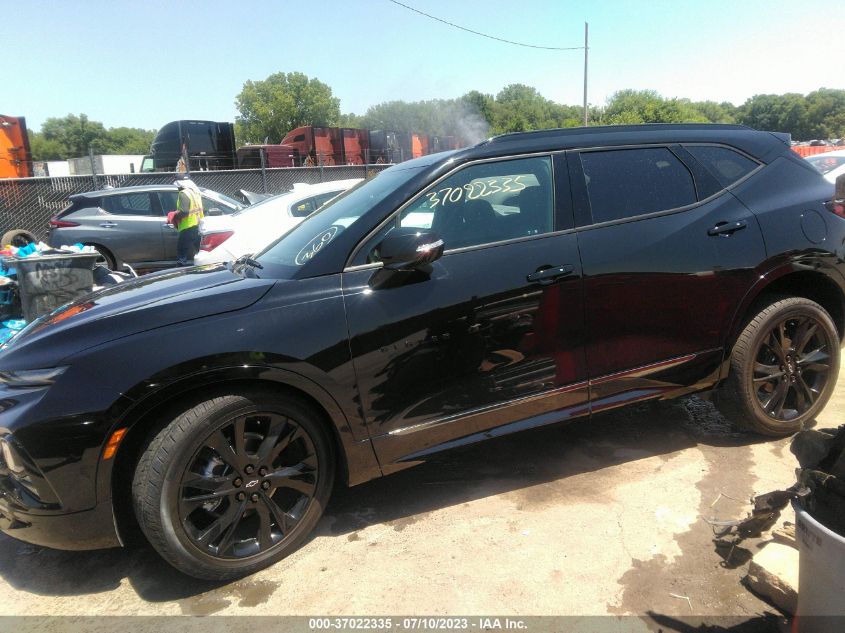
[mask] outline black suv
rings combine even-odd
[[[722,386],[719,404],[737,423],[773,437],[793,433],[822,409],[835,385],[845,316],[845,210],[832,200],[833,186],[789,149],[788,136],[723,125],[651,125],[553,130],[499,136],[468,149],[433,155],[394,166],[336,199],[258,255],[229,264],[158,273],[91,294],[33,322],[0,353],[0,518],[4,532],[24,540],[59,548],[81,549],[117,546],[136,524],[166,560],[188,574],[217,580],[244,575],[277,561],[303,541],[316,524],[336,482],[353,485],[418,464],[436,451],[650,399],[666,399]]]

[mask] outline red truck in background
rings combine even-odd
[[[0,114],[0,178],[20,178],[32,176],[32,165],[29,141],[24,117],[14,117]]]
[[[288,148],[293,156],[294,166],[325,165],[352,165],[386,163],[394,163],[445,150],[458,148],[462,143],[454,136],[431,136],[423,134],[353,128],[303,126],[290,131],[282,140],[279,146]]]
[[[252,169],[261,168],[262,165],[261,158],[262,151],[264,155],[264,166],[268,168],[291,167],[295,166],[295,152],[294,148],[279,144],[275,145],[269,144],[257,144],[255,145],[246,145],[238,148],[236,152],[237,160],[237,168],[242,169]]]

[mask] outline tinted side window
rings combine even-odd
[[[321,207],[324,204],[338,195],[343,192],[342,190],[340,191],[336,191],[320,194],[315,197],[317,208]]]
[[[447,250],[542,234],[553,231],[553,195],[551,157],[537,157],[493,162],[474,165],[461,170],[427,190],[397,218],[374,237],[368,250],[368,261],[378,261],[376,246],[396,226],[407,228],[430,228],[438,233],[444,241]]]
[[[684,148],[690,153],[709,170],[723,188],[727,187],[757,168],[758,164],[738,152],[724,147],[700,145],[688,145]]]
[[[160,207],[164,215],[172,211],[176,210],[177,197],[178,193],[174,191],[172,192],[159,192],[158,194]],[[203,203],[205,206],[205,199],[203,199]]]
[[[110,214],[127,215],[153,215],[150,196],[148,193],[134,193],[111,196],[103,197],[104,207]]]
[[[314,196],[295,203],[291,207],[291,215],[294,217],[306,217],[315,211],[317,207]]]
[[[594,222],[598,223],[626,218],[642,214],[667,210],[693,204],[697,201],[693,178],[684,164],[667,148],[636,149],[584,152],[580,154]]]
[[[236,210],[231,207],[221,202],[206,196],[201,196],[204,213],[208,213],[208,211],[215,208],[220,210],[225,215],[231,214]]]

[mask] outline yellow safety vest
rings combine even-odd
[[[190,207],[187,211],[187,215],[178,222],[177,229],[180,232],[184,230],[198,225],[203,215],[202,205],[202,201],[199,193],[191,189],[187,188],[180,191],[177,197],[177,211],[183,211],[181,208],[181,193],[186,193],[190,199]]]

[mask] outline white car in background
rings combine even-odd
[[[229,216],[206,216],[200,223],[201,247],[194,259],[194,264],[201,265],[235,260],[245,255],[257,253],[327,202],[363,180],[358,178],[313,184],[296,183],[292,190],[263,200]]]
[[[830,182],[835,184],[836,178],[845,173],[845,150],[837,150],[826,152],[805,157],[805,160],[811,164]]]

